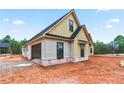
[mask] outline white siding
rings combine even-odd
[[[27,58],[30,59],[31,59],[31,46],[29,45],[28,47]]]
[[[66,41],[55,40],[49,39],[44,39],[42,43],[42,59],[57,59],[57,42],[63,42],[64,44],[64,58],[70,58],[70,54],[71,56],[70,51],[70,43]]]
[[[43,49],[42,54],[42,59],[56,59],[56,42],[52,40],[45,40],[41,43],[43,43],[43,46],[42,49],[43,47],[42,51]]]
[[[23,56],[29,58],[27,59],[31,59],[31,46],[29,45],[30,46],[23,47],[22,50],[22,54]]]
[[[22,54],[25,58],[26,56],[25,52],[26,53],[25,51],[25,47],[22,47]]]
[[[45,49],[46,51],[45,45],[45,41],[43,39],[41,49],[41,59],[45,59]]]

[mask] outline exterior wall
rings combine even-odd
[[[73,48],[74,46],[73,51],[74,49],[73,58],[80,58],[80,45],[78,39],[75,39],[74,43],[73,44]],[[90,48],[88,44],[89,43],[85,43],[84,52],[84,57],[88,57],[90,54]]]
[[[88,40],[85,33],[83,29],[80,29],[82,30],[78,33],[77,38],[80,40],[88,41]]]
[[[37,40],[39,41],[30,44],[25,47],[26,48],[28,48],[28,51],[22,51],[23,56],[28,57],[26,58],[31,59],[31,46],[35,44],[39,43],[43,44],[41,46],[42,49],[41,50],[41,56],[42,54],[41,59],[57,59],[57,42],[63,42],[64,44],[64,58],[70,58],[71,56],[71,46],[70,42],[61,40],[51,39],[43,39],[41,40]]]
[[[45,39],[42,41],[42,51],[43,49],[42,54],[42,59],[56,59],[56,42],[52,40],[47,39],[49,40]]]
[[[25,47],[22,47],[22,54],[25,58],[26,56],[26,54]]]
[[[62,36],[69,37],[71,36],[73,32],[69,31],[69,21],[70,19],[73,20],[74,27],[74,31],[77,29],[78,25],[76,20],[75,19],[73,14],[72,13],[63,20],[56,26],[52,29],[50,29],[52,30],[48,32],[51,34],[54,34]]]
[[[88,41],[88,40],[86,36],[83,29],[81,29],[81,30],[77,36],[75,37],[74,42],[72,46],[73,46],[73,49],[74,53],[73,51],[73,56],[71,57],[76,58],[80,58],[80,47],[79,40]],[[84,57],[88,57],[90,54],[90,48],[88,44],[89,43],[85,43],[84,53]]]
[[[70,42],[64,42],[64,58],[71,58],[71,47]]]
[[[80,57],[80,52],[79,54],[80,49],[80,46],[78,45],[78,41],[77,37],[74,41],[73,46],[72,44],[73,48],[73,56],[71,57],[76,58]]]
[[[85,55],[85,57],[80,57],[80,46],[78,46],[79,42],[78,44],[78,39],[77,39],[73,42],[69,43],[71,42],[54,39],[51,39],[45,38],[44,40],[43,38],[42,45],[42,50],[41,48],[42,52],[42,59],[38,59],[34,60],[33,61],[43,66],[49,66],[53,65],[66,63],[71,62],[75,62],[73,63],[78,62],[79,62],[83,61],[88,60],[88,56]],[[57,46],[57,42],[63,42],[64,44],[64,58],[62,59],[57,59],[57,48],[56,50]],[[89,48],[87,46],[89,45],[86,45],[85,52],[86,52],[87,52]],[[78,47],[75,47],[76,44]],[[73,54],[73,55],[71,54],[72,52]],[[74,55],[75,57],[72,56]],[[84,53],[86,54],[88,53],[86,53]]]
[[[29,45],[28,48],[27,58],[30,59],[31,59],[31,45]]]
[[[94,50],[92,54],[91,54],[90,54],[90,50],[91,46],[90,48],[87,42],[85,45],[85,48],[84,53],[85,51],[84,55],[85,57],[81,59],[80,58],[80,47],[78,39],[78,37],[72,42],[64,41],[53,39],[43,39],[41,40],[43,41],[39,40],[38,41],[27,46],[28,50],[28,51],[24,53],[23,51],[23,55],[29,59],[31,59],[31,46],[35,44],[40,43],[42,42],[42,46],[40,47],[42,47],[41,52],[42,57],[40,58],[43,60],[48,60],[46,61],[50,60],[54,60],[55,61],[57,59],[57,55],[56,42],[63,42],[64,44],[64,59],[70,61],[70,58],[73,59],[74,62],[78,62],[82,60],[85,60],[91,55],[93,55],[94,52]],[[93,45],[92,48],[93,50]],[[55,64],[54,62],[52,63]],[[59,63],[61,63],[60,61]]]
[[[57,59],[57,42],[63,42],[64,44],[64,58],[70,58],[71,56],[71,46],[69,42],[68,41],[64,41],[52,39],[44,39],[42,42],[42,51],[43,49],[42,54],[42,59]]]
[[[39,43],[43,43],[42,42],[43,39],[41,38],[37,40],[38,41],[33,42],[30,44],[29,44],[26,46],[22,48],[22,54],[23,56],[28,58],[30,60],[32,55],[30,54],[32,54],[31,50],[31,46]],[[28,51],[23,51],[26,50],[27,50]],[[41,44],[41,46],[42,46],[42,45]],[[26,49],[26,48],[27,48],[28,49]],[[42,52],[42,49],[41,50]]]
[[[29,45],[27,46],[22,48],[22,55],[27,58],[30,59],[31,59],[31,46]]]
[[[89,57],[90,55],[90,47],[88,43],[86,43],[85,46],[85,57]]]
[[[71,55],[70,55],[72,59],[74,55],[74,42],[72,42],[70,43],[71,49],[70,47]]]

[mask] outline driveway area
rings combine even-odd
[[[77,63],[70,63],[59,65],[48,67],[44,67],[37,65],[32,66],[28,68],[18,69],[15,71],[10,72],[5,75],[0,77],[0,83],[35,83],[35,84],[40,83],[47,84],[45,83],[49,83],[56,84],[54,83],[61,84],[80,83],[85,84],[83,83],[92,84],[104,84],[108,83],[119,84],[124,84],[124,68],[119,66],[120,61],[124,60],[124,57],[120,57],[102,56],[92,56],[88,61]]]
[[[27,59],[23,57],[23,56],[18,54],[8,55],[4,55],[0,54],[0,62],[13,62],[26,61]]]

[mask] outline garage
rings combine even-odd
[[[32,48],[32,59],[41,59],[41,43],[37,43],[39,44],[32,45],[31,50]]]

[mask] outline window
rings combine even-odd
[[[64,56],[64,43],[60,42],[57,42],[57,59],[62,59]]]
[[[84,57],[84,49],[85,45],[84,44],[80,44],[80,57]]]
[[[73,31],[73,21],[71,20],[69,20],[69,29],[72,33]]]
[[[92,48],[90,48],[90,52],[92,55]]]

